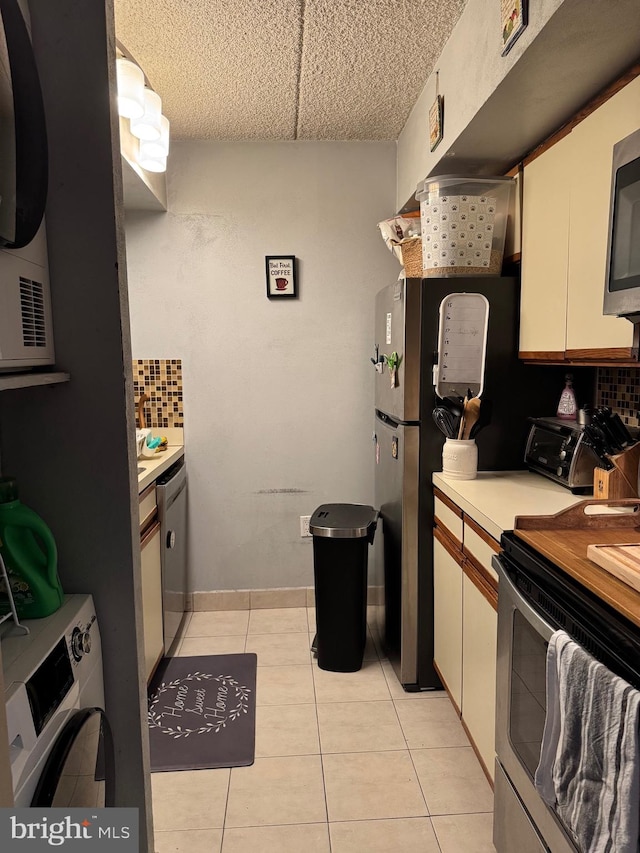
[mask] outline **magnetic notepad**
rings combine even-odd
[[[442,398],[450,395],[466,396],[470,389],[472,396],[480,397],[483,392],[489,310],[489,303],[485,296],[477,293],[452,293],[443,299],[440,306],[438,341],[438,362],[434,369],[434,383],[437,395]]]

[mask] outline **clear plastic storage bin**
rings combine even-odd
[[[463,276],[483,274],[500,275],[502,267],[508,212],[515,179],[508,177],[469,177],[445,175],[427,179],[419,185],[415,198],[420,202],[422,237],[423,274],[427,277]]]

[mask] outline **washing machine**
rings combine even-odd
[[[15,807],[43,806],[62,807],[99,807],[113,805],[114,790],[112,737],[104,709],[104,688],[100,633],[92,597],[88,595],[69,595],[58,611],[46,618],[25,621],[29,635],[18,635],[11,622],[0,625],[10,757]]]

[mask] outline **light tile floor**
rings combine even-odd
[[[249,850],[271,853],[446,853],[492,853],[492,792],[445,692],[405,693],[369,633],[363,668],[357,673],[343,674],[320,670],[309,650],[316,620],[313,608],[268,609],[192,613],[177,654],[190,655],[256,652],[258,656],[256,734],[256,759],[252,767],[152,774],[156,853],[240,853]]]

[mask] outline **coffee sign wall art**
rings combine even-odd
[[[270,299],[284,297],[297,297],[296,274],[295,256],[266,256],[266,279],[267,297]]]

